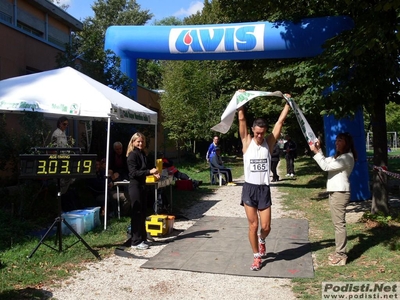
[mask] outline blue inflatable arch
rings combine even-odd
[[[105,49],[109,49],[116,53],[121,59],[121,70],[133,80],[134,89],[132,95],[137,100],[137,59],[182,60],[233,60],[266,59],[304,58],[319,55],[322,51],[322,44],[327,40],[346,30],[353,28],[354,24],[350,18],[342,16],[304,19],[297,23],[282,21],[278,23],[264,22],[185,26],[112,26],[107,29],[105,40]]]
[[[322,52],[322,45],[326,40],[335,36],[344,30],[350,29],[354,26],[351,18],[340,16],[335,17],[329,17],[305,19],[298,23],[282,21],[278,23],[262,22],[207,25],[177,26],[112,26],[107,29],[105,39],[105,49],[109,49],[116,53],[121,59],[121,70],[134,80],[134,87],[132,96],[136,99],[137,59],[182,60],[231,60],[299,58],[316,56]]]

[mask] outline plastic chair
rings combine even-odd
[[[212,167],[210,163],[210,180],[211,184],[216,184],[214,183],[219,182],[219,186],[222,186],[223,176],[219,169],[217,168]]]

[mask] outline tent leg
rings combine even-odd
[[[108,119],[107,130],[107,138],[106,157],[106,169],[105,178],[105,191],[104,208],[105,206],[104,213],[104,230],[108,229],[107,228],[107,219],[108,213],[107,209],[108,189],[108,178],[109,162],[109,158],[110,138],[110,126],[111,120],[110,116]]]

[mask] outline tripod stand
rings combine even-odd
[[[62,252],[63,248],[62,243],[62,223],[64,223],[67,228],[79,239],[71,245],[66,248],[67,249],[71,247],[81,241],[85,246],[94,256],[100,260],[101,258],[97,251],[93,250],[75,230],[62,216],[61,211],[61,195],[60,178],[58,178],[57,181],[58,193],[57,191],[58,208],[58,212],[59,212],[58,216],[42,238],[41,239],[38,244],[28,257],[30,259],[33,255],[42,244],[56,251],[57,249],[54,247],[45,243],[46,238],[49,236],[53,228],[56,227],[57,229],[55,244],[57,244],[57,239],[58,241],[58,252]]]

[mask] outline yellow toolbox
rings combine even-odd
[[[153,183],[158,181],[158,179],[153,175],[149,175],[147,176],[146,177],[146,183]]]
[[[162,236],[167,234],[168,232],[168,216],[166,215],[151,215],[146,218],[146,232],[150,234],[152,236]]]

